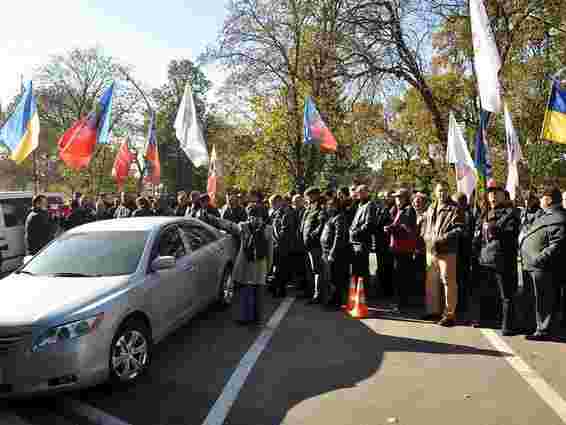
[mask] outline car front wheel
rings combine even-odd
[[[111,382],[116,384],[123,383],[130,383],[135,381],[147,371],[150,365],[152,343],[150,331],[147,326],[143,321],[135,319],[126,322],[120,327],[113,340],[111,348],[110,363],[110,376]]]

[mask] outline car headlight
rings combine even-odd
[[[73,339],[86,335],[94,331],[99,325],[103,319],[104,314],[102,313],[90,318],[68,323],[63,325],[51,328],[37,339],[33,347],[33,351],[37,351],[46,346],[47,346]]]

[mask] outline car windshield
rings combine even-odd
[[[96,232],[73,233],[65,234],[51,243],[48,247],[25,266],[21,271],[28,274],[39,275],[72,276],[76,277],[126,275],[134,273],[137,267],[149,233],[145,231],[100,231]]]

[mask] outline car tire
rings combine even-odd
[[[217,299],[217,305],[219,309],[224,310],[231,306],[234,298],[235,290],[234,282],[232,276],[232,269],[228,266],[224,271],[222,277],[219,288],[219,293]]]
[[[131,319],[123,323],[118,330],[113,338],[110,350],[109,368],[110,372],[110,383],[113,385],[128,385],[134,383],[147,372],[150,366],[153,345],[150,330],[144,321],[139,319]]]

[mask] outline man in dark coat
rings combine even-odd
[[[35,255],[53,238],[55,229],[53,224],[49,217],[48,210],[48,201],[46,196],[42,195],[36,195],[32,202],[32,210],[28,215],[25,222],[25,238],[28,255]]]
[[[308,288],[307,288],[309,274],[308,271],[309,270],[307,253],[304,244],[302,233],[302,224],[305,212],[304,200],[301,194],[295,194],[292,199],[291,209],[295,217],[296,228],[296,232],[294,240],[294,244],[292,248],[291,261],[293,265],[293,279],[296,284],[298,289],[306,295]]]
[[[220,218],[236,223],[243,222],[247,220],[247,216],[244,208],[239,204],[239,200],[238,196],[234,193],[227,192],[226,195],[226,203],[220,210]]]
[[[294,248],[297,228],[296,220],[296,216],[293,211],[284,201],[280,195],[274,195],[270,200],[273,210],[272,221],[274,256],[274,295],[277,297],[286,297],[286,285],[290,282],[293,268],[291,253]]]
[[[332,198],[327,201],[327,206],[326,210],[329,218],[325,224],[321,237],[321,243],[324,275],[323,284],[323,300],[326,306],[333,310],[338,310],[342,305],[347,303],[347,299],[349,268],[349,263],[346,261],[349,257],[349,235],[346,215],[341,201],[337,198]]]
[[[521,260],[523,269],[529,273],[534,284],[536,303],[536,318],[537,326],[534,334],[526,337],[531,340],[546,340],[551,339],[556,331],[556,304],[559,299],[563,265],[566,258],[566,213],[560,204],[561,200],[561,194],[558,188],[551,186],[546,186],[541,193],[540,203],[543,210],[537,217],[527,231],[522,233],[519,242]]]
[[[310,292],[311,298],[308,304],[317,304],[321,302],[320,295],[320,282],[322,271],[322,252],[320,242],[320,237],[327,218],[320,196],[320,189],[314,187],[310,187],[304,192],[309,201],[309,206],[304,215],[302,226],[302,231],[303,241],[309,257],[312,276]]]
[[[87,206],[83,206],[83,198],[71,201],[71,213],[64,224],[65,231],[70,229],[96,220],[96,216],[92,210]]]
[[[486,305],[492,305],[489,292],[492,287],[498,287],[501,303],[502,318],[501,323],[501,331],[503,335],[509,335],[515,333],[514,312],[515,297],[517,289],[517,244],[519,233],[519,220],[514,209],[509,206],[506,200],[505,191],[502,187],[495,185],[487,189],[489,208],[481,216],[476,226],[474,245],[475,252],[479,254],[478,259],[481,277],[479,290],[480,302],[475,306],[480,308],[477,317],[480,323],[486,320]]]
[[[369,188],[365,185],[359,185],[356,192],[359,203],[351,225],[349,229],[349,241],[352,247],[352,278],[357,282],[361,278],[367,287],[369,277],[369,255],[373,238],[378,225],[377,220],[377,205],[369,199]]]
[[[405,308],[409,302],[407,290],[407,286],[410,279],[414,279],[414,266],[413,257],[416,249],[417,233],[417,229],[416,224],[417,220],[416,213],[411,203],[411,196],[409,190],[405,188],[401,188],[392,195],[396,199],[395,215],[392,223],[384,227],[385,234],[390,236],[390,248],[393,255],[394,262],[393,267],[395,279],[394,290],[395,290],[396,308],[399,311]]]

